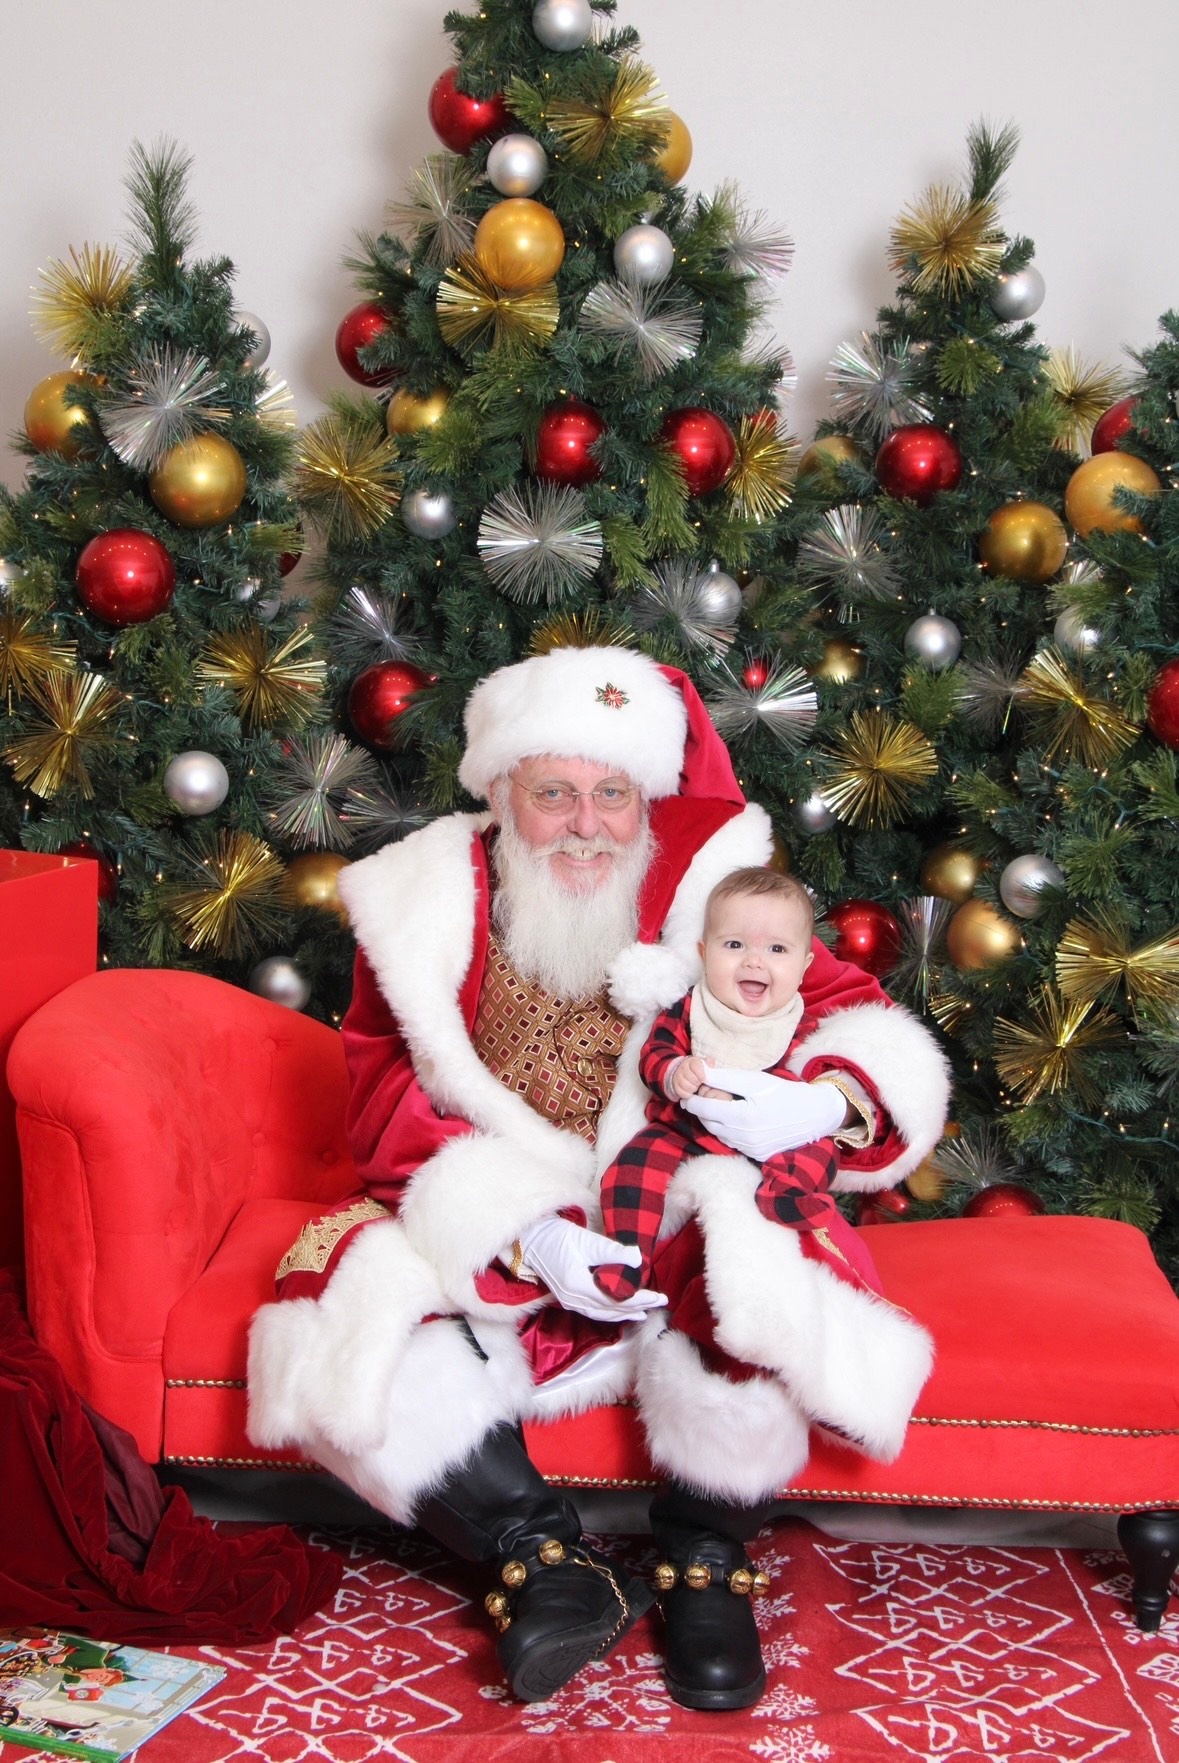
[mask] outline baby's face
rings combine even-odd
[[[711,909],[699,949],[708,986],[717,1000],[749,1017],[764,1016],[782,1008],[794,997],[813,958],[808,917],[798,901],[770,895],[735,895],[716,902]]]

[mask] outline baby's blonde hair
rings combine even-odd
[[[704,924],[707,929],[714,906],[726,899],[747,896],[774,896],[797,903],[803,910],[807,935],[813,934],[814,920],[814,908],[812,899],[802,882],[794,875],[767,868],[747,867],[729,872],[711,891],[706,902]]]

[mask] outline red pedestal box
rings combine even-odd
[[[90,860],[15,851],[0,851],[0,1266],[19,1270],[23,1264],[20,1169],[12,1098],[3,1077],[10,1045],[18,1029],[41,1005],[76,980],[95,971],[97,955],[98,864]]]

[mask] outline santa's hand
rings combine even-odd
[[[686,1099],[679,1105],[696,1116],[709,1131],[735,1151],[759,1163],[776,1152],[790,1150],[836,1133],[844,1123],[847,1105],[843,1093],[830,1083],[803,1083],[756,1072],[709,1067],[709,1081],[712,1086],[732,1092],[739,1099],[719,1102],[699,1095]]]
[[[599,1322],[641,1321],[647,1310],[667,1304],[664,1294],[642,1288],[625,1301],[611,1298],[598,1287],[592,1274],[595,1267],[608,1264],[641,1265],[643,1255],[637,1246],[628,1246],[555,1215],[544,1218],[522,1233],[519,1240],[525,1263],[543,1282],[562,1306]]]

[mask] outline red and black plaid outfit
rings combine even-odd
[[[733,1151],[666,1093],[665,1083],[674,1061],[691,1054],[690,993],[657,1016],[640,1055],[639,1074],[652,1093],[646,1106],[648,1125],[632,1138],[603,1175],[600,1193],[604,1233],[626,1245],[638,1244],[644,1259],[639,1269],[610,1263],[595,1269],[595,1281],[608,1295],[623,1300],[651,1281],[652,1263],[670,1182],[684,1158],[709,1154],[733,1157]],[[755,1197],[759,1211],[768,1219],[799,1231],[804,1253],[823,1261],[851,1283],[870,1285],[861,1253],[845,1254],[850,1229],[829,1192],[839,1165],[835,1138],[826,1137],[792,1150],[774,1153],[761,1165],[762,1175]],[[804,1013],[779,1061],[766,1069],[769,1075],[802,1082],[785,1065],[793,1045],[813,1032],[817,1019]]]

